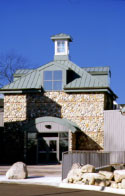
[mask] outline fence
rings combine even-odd
[[[0,112],[0,127],[3,127],[4,125],[3,119],[4,113],[5,112]]]
[[[94,167],[98,167],[105,166],[111,164],[125,163],[125,151],[117,152],[109,152],[85,151],[74,151],[72,152],[67,152],[63,153],[62,168],[62,179],[66,178],[68,173],[71,168],[74,162],[75,163],[79,163],[81,165],[90,164],[96,166]]]

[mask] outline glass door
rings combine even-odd
[[[37,151],[38,153],[37,162],[40,163],[57,163],[59,160],[59,141],[58,137],[41,137],[43,138],[39,138],[38,141],[38,147]]]

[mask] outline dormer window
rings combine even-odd
[[[56,40],[55,43],[55,55],[68,55],[68,44],[67,40]]]
[[[61,91],[62,89],[62,71],[60,70],[55,70],[53,71],[44,71],[43,74],[43,86],[45,91]]]

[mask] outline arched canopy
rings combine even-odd
[[[47,131],[47,127],[46,129],[47,125],[49,130],[50,128],[49,132],[51,129],[50,127],[55,126],[54,130],[57,132],[60,132],[61,128],[66,131],[71,130],[72,133],[74,133],[78,130],[80,130],[80,129],[77,125],[77,124],[69,120],[62,118],[60,118],[47,116],[45,117],[40,117],[32,120],[25,125],[23,126],[23,130],[28,130],[35,126],[38,130],[38,132],[41,132],[39,128],[38,127],[39,125],[43,125],[40,127],[46,131]]]

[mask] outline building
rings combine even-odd
[[[111,73],[109,67],[80,67],[69,60],[69,43],[73,41],[70,35],[60,33],[51,37],[51,38],[55,45],[54,60],[34,70],[17,70],[14,76],[14,81],[11,83],[5,86],[0,90],[4,95],[4,127],[5,125],[4,135],[5,147],[4,145],[5,162],[12,161],[24,160],[29,163],[38,163],[54,161],[61,161],[62,157],[62,152],[69,150],[98,150],[103,149],[104,143],[104,117],[103,110],[113,109],[113,102],[117,97],[110,88],[110,81]]]
[[[3,140],[4,126],[3,117],[4,113],[3,106],[3,99],[1,96],[0,101],[0,156],[2,161],[3,153]]]

